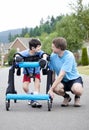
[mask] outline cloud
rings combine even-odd
[[[71,12],[69,5],[70,2],[74,0],[63,0],[65,1],[61,0],[1,0],[0,3],[0,32],[4,30],[15,29],[15,28],[30,27],[35,27],[35,26],[40,24],[40,21],[42,17],[44,20],[49,16],[53,16],[55,17],[60,15],[61,14],[65,14]]]

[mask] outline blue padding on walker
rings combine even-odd
[[[34,95],[30,94],[7,94],[6,97],[7,100],[13,99],[14,100],[49,100],[50,98],[48,94],[32,94]]]
[[[23,67],[23,68],[28,67],[39,67],[39,62],[21,62],[18,64],[20,68]]]

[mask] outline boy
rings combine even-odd
[[[34,80],[34,93],[32,94],[38,94],[40,91],[40,67],[36,67],[35,69],[33,68],[24,68],[23,71],[23,75],[24,73],[23,78],[23,90],[26,91],[24,92],[29,94],[29,85],[31,81],[31,78],[35,79]],[[29,49],[24,51],[20,52],[21,55],[25,57],[36,56],[40,58],[43,56],[43,58],[47,59],[46,58],[47,56],[41,49],[41,43],[38,39],[32,38],[29,42]],[[32,102],[28,101],[29,106],[31,104],[32,107],[42,107],[42,105],[37,101],[30,101]]]

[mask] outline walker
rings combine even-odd
[[[17,71],[17,75],[20,75],[20,69],[23,68],[31,67],[33,68],[38,67],[40,66],[39,61],[40,60],[35,58],[35,60],[34,61],[30,61],[28,57],[28,60],[27,61],[25,60],[26,61],[22,60],[23,58],[24,60],[24,57],[22,55],[18,53],[18,56],[19,54],[21,58],[19,61],[20,62],[13,60],[13,63],[10,69],[9,68],[8,82],[8,86],[6,90],[6,110],[9,111],[10,105],[10,100],[14,100],[14,102],[15,104],[17,100],[47,100],[48,110],[49,111],[51,111],[52,105],[52,99],[48,93],[48,91],[52,84],[52,72],[47,66],[46,69],[43,69],[43,75],[45,75],[46,73],[47,77],[47,81],[46,90],[46,94],[18,94],[16,90],[15,91],[14,78],[15,68]],[[17,54],[17,53],[15,54],[16,56]],[[25,59],[27,58],[25,56],[25,58]]]

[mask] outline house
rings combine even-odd
[[[12,49],[16,49],[17,51],[17,52],[25,50],[29,48],[29,43],[28,45],[29,41],[30,39],[31,41],[31,38],[17,37],[13,42],[4,44],[1,44],[0,49],[1,58],[1,62],[0,65],[1,63],[3,67],[4,61],[6,61],[8,56],[8,52]]]
[[[28,46],[29,40],[31,40],[31,38],[17,37],[10,45],[8,49],[11,50],[13,48],[17,50],[17,52],[25,50],[29,48],[29,44]]]
[[[5,60],[6,61],[7,60],[8,50],[10,43],[1,43],[0,46],[0,65],[3,66]]]

